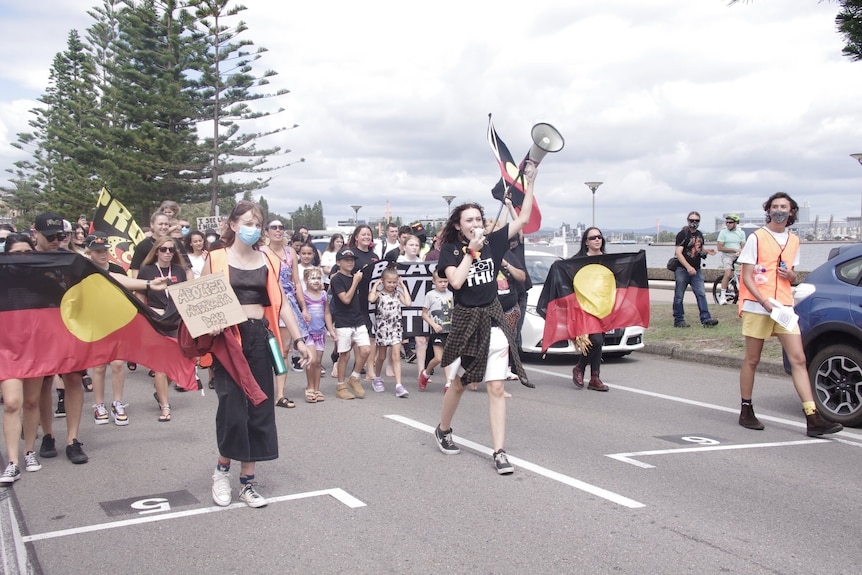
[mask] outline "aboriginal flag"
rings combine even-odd
[[[525,198],[523,187],[523,179],[519,177],[524,166],[524,160],[520,166],[516,165],[512,156],[504,142],[499,139],[489,113],[488,140],[500,168],[502,176],[492,190],[492,196],[499,201],[503,202],[507,191],[509,192],[513,206],[519,214]],[[533,233],[540,229],[542,216],[534,196],[530,220],[524,227],[522,231],[526,234]]]
[[[645,251],[641,250],[637,253],[605,254],[598,256],[579,256],[554,262],[550,269],[537,305],[537,312],[545,318],[542,346],[544,352],[556,342],[594,333],[602,333],[613,329],[635,325],[649,327],[650,305]]]
[[[0,254],[0,323],[3,331],[0,349],[0,379],[44,376],[79,371],[117,359],[138,363],[164,373],[186,389],[197,389],[194,373],[194,361],[183,356],[176,340],[166,334],[168,329],[151,310],[86,258],[72,252],[32,253],[25,254]]]
[[[106,188],[102,188],[100,192],[95,213],[90,228],[91,232],[96,231],[104,232],[108,237],[109,253],[109,261],[121,266],[126,270],[129,269],[134,253],[135,246],[145,239],[144,233],[135,221],[128,209],[111,194]]]

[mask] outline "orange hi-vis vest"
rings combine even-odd
[[[795,260],[799,245],[799,239],[793,232],[788,232],[788,240],[784,247],[779,245],[772,234],[763,227],[753,232],[757,238],[757,266],[765,267],[765,272],[761,272],[768,279],[765,283],[756,285],[760,295],[766,298],[772,297],[783,305],[793,305],[792,287],[789,281],[779,278],[778,270],[782,261],[790,268]],[[757,301],[748,288],[740,281],[739,289],[738,310],[741,317],[744,301]]]
[[[279,271],[280,261],[274,261],[267,253],[259,252],[263,254],[268,268],[267,281],[267,294],[271,305],[264,307],[264,315],[269,323],[269,328],[274,334],[278,340],[280,349],[284,349],[279,328],[279,316],[284,296],[279,280]],[[212,273],[223,272],[230,284],[230,278],[226,247],[208,252]],[[239,339],[239,334],[236,329],[235,334]]]

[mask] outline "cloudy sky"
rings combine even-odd
[[[265,194],[271,207],[285,213],[321,198],[329,224],[354,216],[350,204],[361,204],[360,219],[382,216],[389,199],[392,215],[408,219],[441,216],[447,212],[443,195],[456,195],[455,203],[477,201],[497,212],[489,190],[500,175],[486,140],[487,113],[493,113],[497,131],[518,159],[530,148],[529,129],[537,122],[550,122],[566,137],[565,149],[544,159],[535,185],[546,227],[591,221],[591,194],[584,181],[604,181],[596,194],[596,224],[613,230],[682,225],[688,210],[699,210],[707,221],[729,211],[759,214],[762,202],[774,191],[786,191],[822,218],[860,215],[862,168],[848,154],[862,151],[862,65],[841,57],[842,39],[835,31],[836,4],[811,0],[759,0],[729,8],[723,0],[472,1],[420,3],[383,0],[291,3],[275,0],[245,0],[246,37],[269,50],[260,66],[280,72],[271,87],[292,90],[275,105],[286,108],[270,125],[301,125],[271,140],[293,152],[280,161],[307,160],[277,171]],[[97,0],[0,1],[0,168],[10,167],[22,154],[7,144],[26,128],[27,112],[46,87],[51,59],[64,49],[69,29],[83,31],[92,23],[86,12]]]

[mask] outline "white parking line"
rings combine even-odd
[[[607,500],[620,505],[633,509],[645,507],[645,504],[636,501],[588,483],[570,477],[516,457],[509,455],[508,458],[510,462],[524,469]],[[418,430],[433,434],[435,428],[417,421],[398,415],[385,415],[388,419],[402,423]],[[452,435],[459,445],[489,456],[493,454],[493,449],[471,441],[459,436]]]
[[[128,526],[212,513],[248,507],[243,502],[237,502],[225,507],[214,506],[156,515],[151,515],[130,519],[56,531],[22,537],[24,543],[111,529]],[[318,496],[331,496],[340,502],[351,508],[364,507],[365,503],[339,488],[321,490],[275,497],[267,497],[269,504]]]
[[[655,466],[633,459],[635,457],[689,453],[699,452],[774,447],[815,444],[816,443],[832,443],[828,440],[824,439],[811,439],[786,442],[778,442],[740,445],[727,445],[696,447],[646,451],[626,453],[610,454],[606,454],[607,457],[626,463],[628,463],[645,469],[654,468]]]
[[[607,384],[611,389],[625,391],[639,394],[664,400],[696,406],[738,415],[739,409],[722,406],[654,392],[613,384]],[[757,416],[758,419],[791,426],[799,428],[806,428],[806,424],[798,420],[792,420],[766,415],[758,411]],[[570,379],[570,375],[547,370],[543,369],[525,366],[526,370],[565,379]],[[831,436],[832,437],[842,437],[858,441],[862,441],[862,434],[852,432],[845,430]]]

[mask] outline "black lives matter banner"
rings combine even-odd
[[[101,188],[96,209],[92,222],[91,231],[102,231],[108,236],[109,250],[109,260],[128,270],[134,253],[134,247],[145,238],[144,232],[135,221],[130,211],[105,188]]]
[[[397,270],[408,289],[413,305],[402,308],[403,314],[402,320],[403,326],[404,337],[421,336],[427,336],[431,334],[430,327],[423,321],[421,316],[426,293],[434,289],[432,273],[437,269],[437,261],[432,262],[422,262],[413,264],[403,263],[397,264]],[[371,273],[371,281],[381,278],[383,272],[391,263],[387,261],[382,261],[375,264]],[[369,313],[373,323],[375,320],[375,304],[369,304]]]

